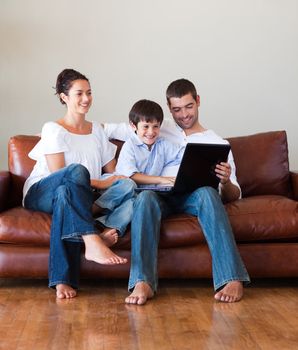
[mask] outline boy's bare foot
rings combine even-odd
[[[118,239],[118,234],[116,230],[114,229],[109,228],[105,228],[100,234],[99,236],[100,236],[106,245],[107,247],[111,247],[113,245],[117,243]]]
[[[62,284],[57,284],[56,287],[56,295],[58,299],[67,299],[76,297],[76,290],[69,286],[70,285]]]
[[[100,264],[108,265],[123,264],[127,263],[127,259],[120,257],[111,251],[106,245],[101,237],[97,234],[92,234],[88,235],[83,235],[82,237],[84,241],[85,245],[85,258],[92,261],[96,262]]]
[[[138,282],[135,286],[133,292],[125,299],[125,303],[129,304],[144,305],[147,301],[149,299],[153,298],[154,294],[149,284],[145,282]]]
[[[227,283],[223,289],[216,293],[214,297],[217,301],[230,303],[240,301],[243,296],[243,283],[239,281],[232,281],[228,283]]]

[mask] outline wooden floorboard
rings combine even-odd
[[[124,299],[127,295],[126,282],[122,280],[90,281],[83,281],[77,299],[56,301],[54,290],[48,289],[46,280],[18,280],[0,279],[0,349],[11,350],[45,349],[94,350],[134,349],[139,350],[206,349],[210,350],[225,349],[290,350],[298,348],[298,279],[255,280],[245,291],[245,297],[241,302],[232,304],[214,302],[211,280],[162,280],[156,297],[144,306],[124,305]]]

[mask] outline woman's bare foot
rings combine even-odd
[[[148,283],[144,282],[138,282],[135,286],[133,292],[125,299],[125,303],[130,304],[144,305],[147,301],[149,299],[153,298],[154,294],[152,289]]]
[[[217,301],[230,303],[240,301],[243,296],[243,283],[239,281],[232,281],[228,283],[227,283],[223,289],[216,293],[214,297]]]
[[[76,297],[77,294],[75,289],[74,289],[68,285],[64,284],[57,284],[56,287],[56,295],[58,299],[67,299]]]
[[[99,236],[100,236],[108,248],[109,247],[110,247],[117,243],[118,239],[118,234],[116,230],[114,229],[109,228],[105,228],[100,234]]]
[[[84,241],[85,245],[85,258],[92,261],[96,262],[100,264],[108,265],[123,264],[127,263],[127,259],[120,257],[111,251],[106,245],[103,240],[99,235],[95,234],[91,234],[89,235],[83,235],[82,237]]]

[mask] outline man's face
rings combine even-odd
[[[183,129],[190,129],[198,123],[198,110],[200,103],[199,95],[195,100],[190,93],[181,97],[182,98],[174,97],[170,98],[169,104],[169,108],[172,115],[176,123]]]

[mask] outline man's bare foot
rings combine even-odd
[[[116,230],[114,229],[109,228],[105,228],[100,234],[99,236],[100,236],[106,245],[107,247],[111,247],[113,245],[117,243],[118,239],[118,234]]]
[[[223,289],[216,293],[214,297],[217,301],[230,303],[240,301],[243,296],[243,283],[239,281],[232,281],[228,283],[227,283]]]
[[[138,282],[135,286],[133,292],[125,299],[125,303],[129,304],[144,305],[147,301],[149,299],[153,298],[154,294],[152,289],[148,283],[144,282]]]
[[[56,295],[58,299],[67,299],[76,297],[76,290],[69,286],[70,285],[62,284],[57,284],[56,287]]]
[[[123,264],[127,263],[127,259],[120,257],[111,251],[106,245],[103,240],[99,235],[95,234],[91,234],[89,235],[83,235],[82,237],[84,241],[85,245],[85,258],[92,261],[96,262],[100,264],[108,265]]]

